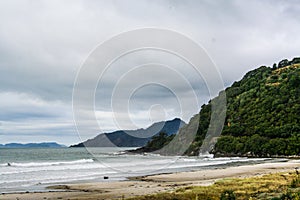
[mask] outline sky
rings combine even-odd
[[[145,128],[154,122],[180,117],[187,122],[194,114],[198,113],[202,104],[215,96],[209,93],[205,79],[212,79],[195,75],[191,66],[180,58],[162,51],[146,50],[127,55],[114,62],[99,83],[95,92],[95,109],[93,113],[100,127],[94,127],[84,135],[77,132],[73,114],[72,94],[78,73],[93,51],[101,44],[116,35],[129,31],[148,27],[172,30],[189,37],[203,48],[217,68],[223,81],[224,87],[230,86],[234,81],[241,79],[246,72],[263,65],[270,66],[285,58],[299,57],[300,37],[300,4],[295,0],[251,0],[221,0],[217,1],[205,0],[184,1],[174,0],[111,0],[107,1],[85,0],[43,0],[35,1],[1,0],[0,5],[0,143],[21,142],[20,143],[53,141],[67,145],[77,143],[84,139],[90,138],[99,133],[123,129]],[[148,78],[158,81],[168,80],[166,85],[155,84],[139,85],[130,97],[125,89]],[[140,71],[135,70],[127,76],[132,67],[149,63],[156,63]],[[83,107],[82,111],[85,127],[90,128]],[[170,71],[164,64],[175,70]],[[185,79],[176,78],[178,74]],[[190,85],[185,85],[187,79]]]

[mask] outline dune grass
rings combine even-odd
[[[141,196],[130,199],[134,200],[153,200],[151,199],[160,200],[215,200],[224,199],[222,200],[231,199],[243,200],[266,199],[278,200],[283,199],[291,199],[300,200],[300,175],[294,172],[288,173],[281,173],[271,174],[246,178],[229,178],[220,180],[209,186],[194,186],[184,187],[168,193],[160,193],[152,195]]]

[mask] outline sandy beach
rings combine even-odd
[[[183,172],[167,174],[162,174],[140,177],[134,177],[127,181],[109,182],[87,183],[79,184],[57,185],[50,186],[48,192],[35,192],[19,193],[1,194],[0,199],[14,200],[19,199],[19,200],[28,199],[68,199],[72,200],[77,199],[119,199],[142,195],[164,192],[170,192],[181,187],[195,185],[208,185],[212,184],[217,180],[225,178],[237,177],[241,178],[245,177],[256,176],[272,173],[291,171],[300,166],[300,160],[290,160],[286,162],[277,162],[249,165],[226,167],[219,169],[212,169],[189,172]]]

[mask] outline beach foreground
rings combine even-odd
[[[207,186],[212,184],[218,180],[226,178],[243,178],[281,172],[288,172],[295,171],[295,168],[300,168],[300,160],[290,160],[286,162],[275,162],[251,165],[247,165],[230,167],[225,167],[221,169],[208,169],[199,171],[174,173],[168,174],[162,174],[147,176],[130,178],[128,181],[108,182],[88,183],[76,184],[58,185],[50,186],[48,192],[35,192],[19,193],[1,194],[0,199],[20,199],[18,200],[27,199],[103,199],[118,199],[134,197],[162,192],[171,192],[183,187],[192,186]]]

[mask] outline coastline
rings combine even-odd
[[[44,192],[35,192],[15,193],[1,194],[0,199],[20,199],[18,200],[25,199],[118,199],[134,197],[142,195],[153,194],[161,192],[170,192],[186,186],[207,186],[212,184],[218,180],[226,178],[243,178],[281,172],[286,172],[293,171],[296,167],[300,168],[300,160],[291,159],[286,162],[272,162],[256,164],[251,164],[239,166],[227,166],[223,168],[209,169],[205,169],[198,171],[182,172],[135,177],[129,178],[130,179],[125,181],[105,182],[79,183],[59,185],[54,185],[47,188],[50,191]]]

